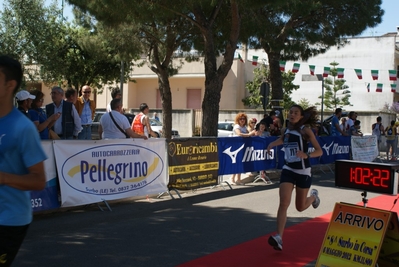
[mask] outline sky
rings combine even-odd
[[[399,26],[399,18],[398,14],[399,10],[399,0],[382,0],[382,8],[385,12],[382,19],[382,23],[374,28],[369,28],[364,31],[360,36],[379,36],[389,32],[395,32],[397,31],[396,27]],[[68,4],[66,0],[64,0],[64,17],[67,17],[69,21],[73,21],[72,7]],[[61,9],[63,0],[56,0],[56,1]],[[4,0],[0,0],[0,9],[3,5]],[[46,3],[51,3],[53,0],[45,0]]]

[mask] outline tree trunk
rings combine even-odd
[[[166,70],[159,70],[158,74],[157,72],[158,78],[158,82],[161,98],[163,113],[162,120],[163,124],[162,131],[162,137],[164,137],[168,139],[171,139],[172,135],[172,96],[170,87],[169,78]]]
[[[282,77],[279,64],[280,60],[280,53],[278,52],[267,52],[269,63],[270,71],[271,89],[271,109],[274,110],[279,110],[282,115],[283,105],[283,101],[284,97],[282,85]]]
[[[205,72],[205,89],[204,98],[202,104],[202,136],[217,136],[217,130],[221,93],[224,80],[231,68],[233,61],[239,35],[241,19],[239,12],[238,4],[234,0],[230,0],[230,9],[231,19],[230,26],[231,24],[229,39],[226,46],[223,57],[223,61],[219,67],[217,65],[217,50],[215,47],[214,35],[215,37],[213,22],[206,19],[203,12],[194,11],[194,15],[201,26],[200,30],[204,39],[204,52],[205,56],[204,60]]]

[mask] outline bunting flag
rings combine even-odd
[[[371,70],[371,75],[373,80],[378,80],[378,70]]]
[[[389,70],[389,80],[392,81],[396,81],[397,79],[397,71],[395,70]]]
[[[315,71],[315,65],[309,65],[309,70],[311,75],[314,75]]]
[[[285,69],[286,61],[281,61],[279,62],[280,70],[281,71],[285,71]]]
[[[370,92],[370,83],[368,83],[367,88],[367,92]]]
[[[358,79],[362,79],[362,70],[360,69],[355,69],[355,72],[358,78]]]
[[[238,52],[238,57],[241,62],[244,62],[240,54]]]
[[[299,71],[300,65],[299,63],[294,63],[293,66],[292,71],[293,73],[297,73]]]
[[[391,92],[397,93],[396,92],[396,84],[392,84],[390,85],[391,87]]]
[[[376,93],[377,92],[382,92],[383,84],[381,83],[377,83]]]
[[[342,79],[343,77],[344,79],[344,68],[337,68],[337,72],[338,78]]]
[[[253,56],[253,58],[252,65],[257,66],[258,56]]]
[[[328,77],[328,76],[330,73],[330,67],[324,67],[323,76],[324,77]]]

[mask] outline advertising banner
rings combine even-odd
[[[192,138],[186,139],[182,138],[167,140],[168,148],[169,176],[169,182],[168,187],[183,190],[201,188],[199,187],[218,185],[218,167],[219,169],[217,138]]]
[[[336,203],[328,228],[321,247],[316,265],[320,267],[333,267],[338,266],[342,267],[357,266],[376,266],[377,261],[386,231],[388,229],[391,216],[391,212],[343,203]]]
[[[369,135],[371,136],[362,136],[364,137],[356,136],[352,136],[351,141],[352,152],[353,160],[360,161],[372,162],[378,155],[378,149],[377,136],[373,135]]]
[[[104,200],[113,200],[136,196],[145,196],[149,194],[157,194],[167,190],[166,184],[166,158],[165,140],[164,138],[143,140],[141,139],[121,139],[92,141],[66,140],[54,141],[54,148],[57,168],[61,190],[61,205],[64,207],[75,206],[100,202]]]
[[[34,212],[42,211],[47,210],[59,208],[60,204],[58,199],[59,193],[57,175],[52,141],[42,141],[41,143],[44,151],[47,156],[47,160],[44,161],[45,174],[46,178],[46,185],[44,189],[40,191],[31,191],[31,203],[33,211]]]
[[[399,266],[399,225],[398,216],[396,212],[390,212],[392,213],[390,222],[384,238],[383,243],[378,260],[378,264],[380,267],[384,266],[385,267],[395,267]]]
[[[270,151],[271,155],[267,155],[266,147],[278,137],[268,137],[264,138],[260,137],[221,137],[217,139],[218,143],[219,165],[219,175],[252,172],[276,168],[276,148]]]
[[[343,136],[333,137],[327,136],[329,137],[318,137],[318,140],[321,147],[323,151],[323,154],[320,159],[320,163],[323,164],[328,164],[333,163],[337,160],[342,159],[350,159],[350,144],[351,138],[347,136]]]

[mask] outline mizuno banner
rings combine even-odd
[[[105,200],[113,200],[136,196],[145,196],[151,194],[156,194],[167,191],[166,166],[166,159],[165,138],[144,140],[140,139],[122,139],[91,141],[68,140],[54,141],[54,148],[57,167],[61,190],[61,205],[64,207],[81,205],[95,203]]]
[[[267,155],[267,145],[277,139],[274,137],[269,137],[265,138],[259,137],[249,137],[245,138],[241,137],[225,137],[223,138],[218,138],[219,171],[219,175],[252,172],[276,168],[276,152],[275,148],[270,151],[270,155]]]

